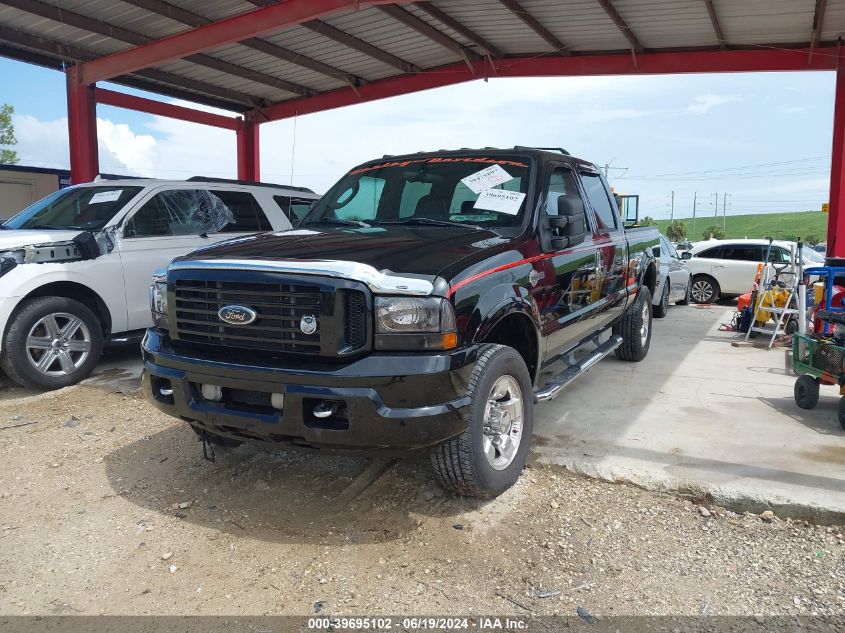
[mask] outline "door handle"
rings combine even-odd
[[[727,266],[723,265],[715,265],[712,267],[717,268],[724,268]]]

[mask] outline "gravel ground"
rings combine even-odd
[[[686,500],[579,477],[553,467],[532,465],[514,488],[492,503],[449,497],[437,486],[425,459],[390,462],[274,450],[252,444],[217,453],[216,463],[203,462],[196,437],[185,424],[156,412],[132,389],[80,386],[36,397],[9,387],[0,389],[0,609],[0,615],[38,614],[456,614],[575,614],[578,607],[597,615],[824,615],[845,613],[845,530],[840,526],[816,526],[771,516],[737,515],[706,504],[706,500]]]

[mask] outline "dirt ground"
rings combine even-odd
[[[56,393],[31,396],[21,390],[0,386],[0,614],[300,614],[575,614],[578,606],[596,615],[729,614],[804,615],[845,613],[845,529],[752,515],[737,515],[699,501],[659,495],[630,486],[589,480],[554,467],[532,465],[513,489],[491,503],[449,497],[438,487],[424,458],[392,462],[274,450],[254,444],[217,452],[216,463],[204,462],[196,436],[185,424],[156,412],[128,382],[126,387],[76,386]]]

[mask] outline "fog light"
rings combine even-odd
[[[216,402],[222,400],[222,387],[216,385],[208,384],[201,384],[201,393],[204,399]]]
[[[284,406],[284,394],[278,393],[272,393],[271,396],[271,406],[276,409],[283,410]]]

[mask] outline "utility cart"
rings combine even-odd
[[[832,298],[835,279],[845,277],[845,268],[835,267],[818,267],[805,270],[806,275],[820,276],[825,280],[824,307],[815,313],[815,320],[824,324],[811,335],[796,333],[793,337],[793,370],[798,376],[794,386],[794,396],[797,406],[806,409],[812,409],[818,404],[820,385],[835,385],[839,387],[840,398],[838,412],[838,422],[845,431],[845,333],[845,306],[833,304]]]

